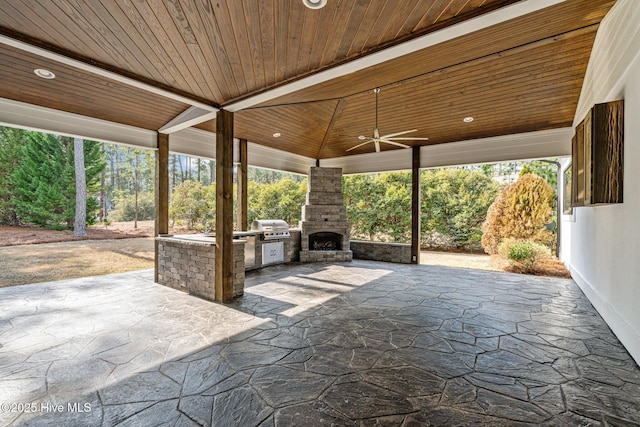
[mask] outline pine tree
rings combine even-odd
[[[48,228],[57,229],[68,227],[73,220],[74,204],[75,197],[64,184],[69,173],[65,165],[67,147],[62,140],[53,135],[33,132],[29,136],[27,144],[23,148],[23,163],[12,173],[12,181],[16,189],[16,211],[22,222],[33,224]]]
[[[86,224],[91,225],[95,224],[97,214],[100,208],[99,194],[100,192],[102,172],[106,169],[106,163],[104,153],[101,149],[101,144],[97,142],[85,140],[83,145],[85,173],[86,195]],[[74,165],[74,158],[71,152],[67,152],[69,165]],[[70,137],[68,144],[73,145],[73,141]],[[75,172],[71,182],[75,182]],[[75,186],[73,190],[75,192]]]
[[[76,203],[74,227],[74,237],[81,237],[87,235],[86,228],[86,204],[87,196],[85,171],[84,148],[84,141],[80,138],[74,138],[74,165],[76,189]]]
[[[0,223],[15,225],[19,225],[19,219],[15,210],[15,201],[16,199],[15,188],[11,180],[11,176],[16,168],[22,163],[22,147],[26,144],[29,132],[21,129],[5,127],[0,127]]]
[[[68,137],[58,137],[54,135],[31,132],[26,143],[22,148],[22,162],[13,172],[10,179],[15,189],[15,210],[22,222],[54,229],[72,228],[75,216],[75,179],[73,145],[73,139]],[[92,224],[99,202],[93,196],[97,192],[101,171],[106,167],[98,143],[86,141],[84,145],[84,151],[87,192],[87,209],[86,213],[87,223]]]
[[[133,195],[135,203],[134,218],[134,228],[137,228],[137,224],[139,217],[140,206],[139,205],[139,195],[146,190],[152,190],[154,187],[154,175],[153,170],[155,164],[153,160],[152,151],[148,150],[128,148],[125,153],[125,159],[127,163],[124,173],[130,185],[130,189],[129,194]]]

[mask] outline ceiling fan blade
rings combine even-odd
[[[412,129],[414,130],[409,130],[395,133],[391,134],[385,135],[382,137],[385,138],[392,137],[409,133],[415,132],[418,130],[416,129]]]
[[[371,139],[357,145],[346,150],[347,152],[358,148],[367,144],[373,141]]]
[[[380,148],[380,139],[378,138],[373,140],[375,145],[376,152],[380,152],[381,151]]]
[[[410,146],[400,143],[384,139],[381,139],[381,143],[382,142],[393,145],[405,148],[410,148]]]
[[[423,140],[425,141],[429,139],[429,138],[412,137],[408,137],[392,138],[384,137],[385,139],[390,140],[398,141],[399,140]]]

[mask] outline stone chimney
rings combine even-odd
[[[302,209],[302,218],[300,222],[301,236],[301,243],[300,262],[313,262],[328,261],[339,262],[352,261],[353,256],[349,246],[350,224],[347,220],[342,191],[342,168],[331,168],[311,167],[308,178],[308,191],[306,199],[306,204]]]

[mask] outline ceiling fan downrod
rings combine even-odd
[[[378,95],[380,91],[380,88],[378,87],[374,89],[376,105],[376,110],[375,108],[376,113],[375,118],[375,129],[378,129]]]

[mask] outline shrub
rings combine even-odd
[[[462,168],[446,168],[421,171],[421,245],[425,248],[474,250],[480,248],[481,226],[486,217],[487,209],[499,193],[500,185],[481,172]],[[411,238],[411,174],[406,172],[387,172],[374,175],[363,174],[343,177],[343,190],[347,212],[347,218],[351,223],[351,237],[355,239],[365,239],[376,241],[409,242]]]
[[[538,243],[552,247],[555,241],[553,232],[547,230],[545,224],[550,223],[552,219],[552,206],[555,199],[555,193],[552,187],[543,179],[536,175],[526,174],[521,177],[514,183],[504,189],[489,208],[486,220],[482,227],[483,234],[482,239],[482,245],[487,253],[494,255],[498,253],[498,246],[504,239],[510,237],[520,239],[528,239]]]
[[[174,223],[180,220],[184,221],[189,229],[210,230],[215,228],[215,202],[216,196],[215,189],[215,185],[203,186],[199,181],[187,180],[176,187],[171,197],[170,206],[170,217]]]
[[[371,240],[373,242],[380,233],[379,229],[381,224],[380,211],[377,207],[377,201],[381,200],[384,194],[384,190],[374,175],[365,174],[346,176],[342,177],[344,198],[347,214],[347,218],[351,225],[351,238],[356,239]]]
[[[286,177],[271,184],[259,184],[255,182],[249,182],[248,193],[248,221],[250,225],[254,219],[282,219],[292,226],[296,226],[301,217],[301,209],[305,202],[307,187],[307,181],[296,182],[290,178]]]
[[[421,198],[422,220],[422,247],[445,249],[464,249],[471,250],[480,248],[481,234],[481,227],[486,218],[488,208],[498,195],[500,191],[500,185],[487,176],[483,172],[460,168],[447,168],[422,171],[422,194]]]
[[[116,221],[133,221],[135,218],[136,205],[135,200],[135,194],[125,196],[121,195],[114,200],[114,208],[110,213],[111,218]],[[154,219],[155,200],[153,192],[140,192],[138,195],[138,220],[141,221]]]
[[[372,241],[409,242],[411,238],[411,174],[406,172],[386,172],[377,174],[354,175],[343,177],[343,191],[348,220],[351,224],[351,237],[355,239],[367,239]]]
[[[549,248],[545,246],[530,240],[509,238],[506,238],[500,243],[498,251],[500,255],[506,258],[512,266],[514,264],[522,268],[524,272],[531,272],[535,266],[536,262],[542,259],[551,257],[551,252]]]

